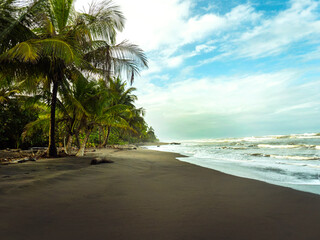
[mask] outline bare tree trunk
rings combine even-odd
[[[50,157],[57,157],[57,149],[55,143],[55,115],[57,96],[58,87],[58,83],[57,81],[53,81],[53,86],[51,104],[51,111],[50,122],[49,139],[49,143],[47,155]]]
[[[87,142],[91,133],[92,129],[87,129],[85,133],[85,136],[82,143],[81,144],[80,148],[76,155],[77,156],[84,156],[84,153],[86,145]]]

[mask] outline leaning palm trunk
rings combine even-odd
[[[71,154],[71,150],[73,137],[71,134],[67,134],[69,135],[65,138],[67,138],[67,143],[66,141],[65,146],[64,150],[65,148],[65,153],[67,154]]]
[[[82,143],[81,144],[80,148],[76,155],[77,156],[84,156],[84,153],[86,145],[87,142],[91,133],[92,129],[87,129],[85,133],[85,136]]]
[[[49,140],[48,153],[46,154],[50,157],[56,157],[57,155],[57,149],[55,143],[55,115],[57,98],[58,84],[58,82],[57,81],[53,81],[53,86],[51,104],[51,110],[50,121]]]
[[[103,142],[101,146],[103,147],[107,147],[106,146],[108,143],[109,138],[111,130],[111,126],[108,126],[107,130],[107,134],[106,137],[105,137]]]

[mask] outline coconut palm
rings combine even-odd
[[[50,125],[48,154],[53,157],[57,154],[54,135],[55,131],[55,112],[58,88],[61,82],[67,79],[66,75],[73,65],[78,67],[81,60],[81,56],[76,49],[80,46],[77,41],[72,41],[71,38],[74,37],[71,30],[67,28],[67,24],[72,5],[72,1],[56,0],[50,0],[46,1],[37,1],[28,8],[27,15],[37,18],[37,23],[31,21],[33,24],[26,26],[22,20],[22,17],[17,18],[15,23],[10,24],[6,30],[8,33],[3,39],[10,38],[14,29],[13,25],[21,25],[35,33],[33,35],[29,34],[27,39],[17,39],[16,43],[13,47],[1,54],[0,60],[3,66],[10,70],[14,69],[14,74],[19,77],[19,80],[24,79],[33,79],[40,78],[49,83],[48,87],[51,89],[51,121]],[[42,6],[41,12],[34,6]],[[6,69],[2,68],[2,73],[6,73]]]
[[[109,78],[107,90],[109,94],[109,106],[107,107],[112,107],[120,105],[126,106],[125,111],[115,112],[106,116],[105,116],[104,120],[101,125],[102,126],[102,130],[104,137],[103,143],[100,146],[105,147],[108,143],[109,138],[112,128],[128,129],[133,130],[128,123],[125,117],[128,113],[134,107],[133,102],[138,98],[131,93],[137,89],[133,87],[126,88],[126,83],[122,81],[119,77],[116,78]]]
[[[69,134],[69,139],[67,148],[67,152],[69,150],[72,137],[74,133],[82,132],[84,136],[81,143],[77,156],[83,156],[86,145],[90,135],[94,128],[109,123],[112,119],[112,124],[118,126],[126,124],[120,119],[115,117],[127,109],[127,106],[121,104],[111,105],[111,99],[104,82],[92,80],[83,77],[76,80],[69,90],[64,91],[62,98],[63,102],[59,108],[63,110],[62,112],[65,117],[64,119],[66,123],[67,131]]]

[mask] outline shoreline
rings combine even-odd
[[[73,157],[54,159],[47,159],[15,165],[1,166],[0,171],[0,231],[6,239],[105,239],[264,239],[320,239],[320,232],[317,225],[320,220],[320,196],[249,179],[237,177],[177,160],[179,154],[143,149],[131,150],[103,149],[82,158]],[[90,165],[90,161],[97,156],[102,156],[115,162],[110,164]]]
[[[319,184],[320,182],[319,173],[317,173],[317,179],[312,179],[318,182],[297,182],[291,181],[287,179],[284,181],[280,181],[277,179],[273,179],[269,177],[264,177],[254,172],[250,172],[250,170],[254,169],[254,166],[249,167],[247,166],[242,169],[236,168],[222,167],[218,167],[215,165],[210,163],[210,161],[203,161],[201,157],[191,156],[187,156],[187,159],[178,159],[178,160],[198,166],[216,171],[233,176],[247,179],[251,179],[256,181],[260,181],[266,183],[277,186],[285,187],[299,191],[320,195],[320,191]],[[169,151],[165,149],[147,148],[151,150],[162,151]],[[170,152],[174,152],[176,153],[183,154],[183,151],[176,151],[171,149]],[[300,164],[303,166],[301,163],[297,163]],[[272,169],[272,166],[269,167]],[[214,156],[211,157],[214,158]],[[228,158],[231,159],[233,158]]]

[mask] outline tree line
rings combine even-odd
[[[147,59],[142,49],[128,41],[116,42],[117,33],[123,30],[125,19],[119,8],[111,1],[94,2],[86,12],[77,12],[74,8],[73,0],[37,0],[32,1],[6,0],[0,2],[0,148],[11,147],[48,146],[47,155],[53,157],[57,156],[57,145],[64,146],[65,152],[69,153],[73,144],[79,147],[78,155],[83,155],[86,146],[105,146],[110,143],[128,143],[142,141],[157,141],[153,128],[148,126],[144,119],[144,109],[134,106],[137,98],[134,94],[135,88],[129,86],[141,69],[148,67]]]

